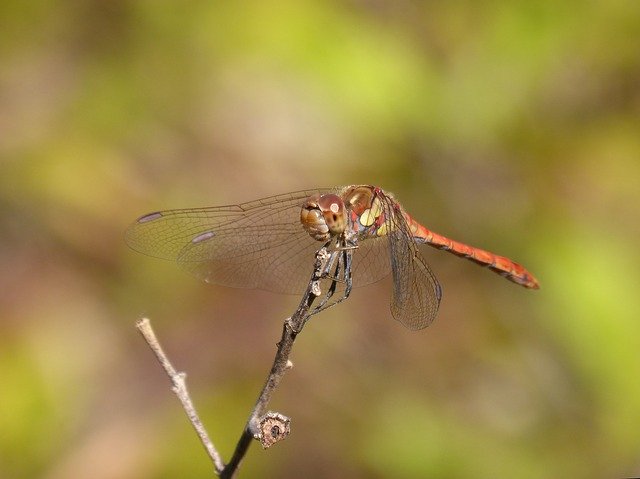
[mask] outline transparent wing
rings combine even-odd
[[[204,281],[233,287],[256,288],[285,293],[299,293],[305,289],[311,274],[314,262],[314,253],[322,246],[305,232],[300,222],[300,209],[304,201],[313,194],[334,191],[328,189],[308,190],[275,196],[237,205],[204,208],[169,210],[149,214],[142,217],[129,227],[125,235],[126,242],[132,249],[154,257],[177,260],[180,266]]]
[[[411,330],[417,330],[422,329],[430,325],[436,317],[442,295],[442,290],[435,276],[425,262],[418,250],[412,234],[401,212],[398,204],[392,199],[384,196],[385,215],[391,226],[389,233],[389,254],[393,276],[393,288],[391,304],[391,310],[393,317]]]
[[[391,271],[391,264],[389,252],[389,238],[385,236],[375,238],[368,238],[358,243],[358,249],[354,252],[353,257],[352,272],[353,286],[358,287],[376,282],[388,276]]]

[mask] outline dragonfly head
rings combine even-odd
[[[334,194],[326,194],[322,195],[316,194],[307,199],[302,207],[300,219],[303,226],[310,236],[319,241],[327,241],[333,236],[339,235],[344,232],[347,225],[347,217],[344,204],[342,198]]]

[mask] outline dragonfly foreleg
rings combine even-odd
[[[319,305],[314,308],[311,314],[315,314],[326,308],[328,302],[334,294],[337,288],[338,284],[345,282],[340,278],[341,270],[344,268],[341,268],[343,262],[342,253],[341,251],[334,251],[332,254],[331,267],[332,269],[327,272],[324,277],[326,279],[330,279],[331,283],[323,297]]]
[[[311,311],[310,315],[316,314],[324,310],[334,306],[345,300],[349,297],[352,287],[352,279],[351,270],[353,250],[358,246],[350,245],[348,246],[342,246],[336,249],[332,254],[335,254],[335,258],[332,258],[332,264],[335,263],[335,268],[327,275],[331,280],[331,284],[318,306]],[[329,302],[333,296],[337,289],[338,284],[345,284],[345,288],[341,297],[333,302]]]

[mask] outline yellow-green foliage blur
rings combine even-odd
[[[312,319],[295,345],[290,370],[269,407],[292,417],[292,436],[267,451],[252,445],[239,477],[296,478],[522,478],[633,477],[640,470],[640,2],[622,0],[585,2],[544,0],[500,2],[138,0],[49,2],[8,0],[0,3],[0,478],[212,478],[212,468],[152,354],[133,326],[138,317],[148,315],[176,367],[187,372],[192,396],[216,445],[228,460],[270,365],[284,320],[296,307],[296,297],[204,285],[169,263],[134,253],[124,245],[123,230],[140,214],[160,209],[231,204],[294,190],[357,183],[376,184],[393,193],[413,216],[434,231],[520,261],[538,277],[542,289],[531,292],[457,257],[425,247],[423,253],[442,284],[444,295],[438,318],[429,329],[411,333],[390,317],[390,281],[355,289],[349,301]]]

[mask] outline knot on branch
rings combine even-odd
[[[271,447],[274,444],[286,438],[290,433],[290,418],[287,417],[279,413],[269,411],[259,420],[259,430],[256,439],[259,439],[264,449]]]

